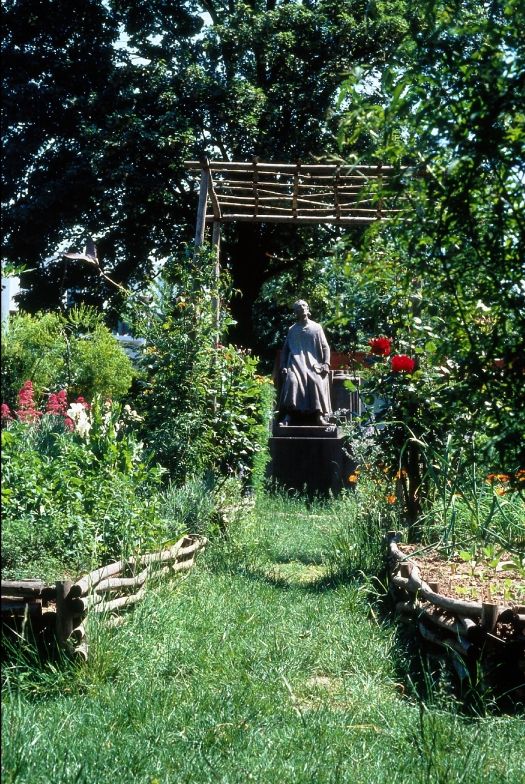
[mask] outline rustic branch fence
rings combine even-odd
[[[422,639],[450,654],[452,663],[461,681],[468,677],[473,665],[480,664],[489,671],[502,666],[512,668],[523,685],[522,689],[525,697],[525,606],[514,604],[504,606],[491,602],[464,601],[446,596],[440,592],[438,583],[424,581],[418,565],[398,547],[399,536],[394,532],[389,532],[387,536],[389,579],[389,592],[395,603],[396,613],[401,621],[415,625]]]
[[[38,634],[46,631],[52,633],[59,646],[66,649],[77,658],[88,660],[88,644],[85,628],[85,620],[88,613],[109,614],[115,624],[115,614],[134,605],[143,598],[147,586],[160,579],[169,577],[188,570],[194,565],[196,554],[206,546],[207,538],[196,535],[186,535],[168,549],[123,560],[98,568],[74,582],[70,580],[57,581],[53,587],[38,580],[1,581],[2,621],[8,623],[29,622],[34,632]]]

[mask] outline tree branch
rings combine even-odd
[[[215,25],[219,24],[220,20],[213,2],[210,0],[200,0],[201,5],[206,13],[208,13],[212,20]]]

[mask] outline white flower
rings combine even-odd
[[[123,409],[123,413],[126,419],[133,421],[143,421],[144,418],[138,414],[136,410],[132,409],[130,405],[126,404]]]
[[[71,419],[76,420],[85,410],[83,403],[70,403],[70,407],[67,411],[67,414]]]
[[[87,412],[83,404],[81,403],[72,403],[67,411],[67,414],[73,422],[75,431],[83,438],[87,438],[91,429],[91,422]]]

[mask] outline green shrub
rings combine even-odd
[[[72,394],[81,394],[90,399],[96,394],[117,399],[123,398],[129,390],[134,374],[132,363],[110,331],[103,323],[103,317],[92,308],[76,307],[64,315],[58,313],[16,314],[10,317],[2,331],[2,401],[14,406],[17,393],[24,382],[31,379],[37,398],[41,398],[44,393],[66,387]]]
[[[252,470],[254,455],[260,447],[260,429],[263,418],[261,396],[267,382],[257,374],[257,361],[247,350],[219,343],[219,336],[226,332],[230,320],[223,304],[229,296],[227,275],[224,271],[219,288],[214,273],[215,260],[203,251],[195,256],[191,250],[185,257],[168,259],[152,291],[152,302],[149,312],[145,312],[142,303],[129,314],[135,331],[147,340],[139,363],[142,373],[143,394],[138,397],[136,404],[144,418],[142,437],[161,463],[169,470],[172,481],[179,486],[192,476],[241,474],[246,478]],[[216,299],[223,303],[218,320],[215,308]]]
[[[150,464],[132,429],[134,413],[115,404],[103,403],[97,397],[88,413],[84,408],[83,422],[85,426],[81,427],[82,406],[78,406],[75,430],[70,431],[63,417],[46,413],[36,422],[9,421],[2,432],[3,472],[2,495],[2,552],[3,574],[8,577],[49,577],[63,574],[63,570],[75,574],[132,553],[155,549],[184,530],[184,522],[177,518],[167,518],[162,508],[161,485],[161,469]]]
[[[61,387],[66,380],[65,366],[66,346],[62,331],[63,317],[57,313],[44,313],[35,315],[19,313],[10,317],[2,326],[2,343],[1,348],[2,370],[1,383],[2,401],[14,407],[18,392],[26,380],[31,379],[35,388],[41,392],[46,388]]]

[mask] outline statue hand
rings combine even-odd
[[[313,368],[315,372],[323,377],[325,377],[329,370],[329,366],[326,362],[322,364],[317,364],[313,365]]]

